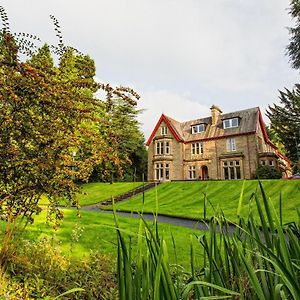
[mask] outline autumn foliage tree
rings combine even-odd
[[[20,59],[20,51],[24,48],[9,30],[6,15],[2,7],[1,14],[3,27],[0,33],[0,218],[6,223],[0,256],[0,263],[4,263],[9,247],[9,242],[13,237],[16,228],[21,222],[22,226],[33,221],[33,216],[41,211],[39,203],[42,195],[46,195],[49,200],[48,219],[58,221],[64,216],[59,207],[59,202],[63,200],[78,207],[76,196],[78,189],[77,180],[83,181],[87,180],[94,166],[108,160],[118,166],[119,159],[118,154],[99,130],[99,125],[106,122],[105,103],[94,96],[95,92],[101,89],[105,91],[108,99],[117,97],[135,106],[138,95],[130,89],[122,87],[114,88],[107,84],[100,84],[94,81],[95,65],[91,58],[61,44],[56,52],[58,64],[54,64],[50,46],[44,45],[35,53],[30,53],[26,61]]]

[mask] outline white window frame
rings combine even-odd
[[[164,153],[164,142],[158,141],[160,142],[156,142],[156,155],[163,155]]]
[[[204,151],[203,142],[198,142],[196,143],[192,143],[191,148],[191,153],[192,155],[196,155],[203,154]]]
[[[168,128],[166,126],[162,126],[164,127],[161,127],[161,135],[167,135],[168,133]]]
[[[171,164],[167,163],[165,165],[165,180],[170,180],[170,165]]]
[[[164,180],[170,180],[170,163],[156,162],[154,168],[155,176],[154,174],[155,180],[161,181]]]
[[[226,140],[227,146],[227,151],[229,152],[233,152],[237,150],[236,144],[236,140],[233,136],[233,138],[229,138]]]
[[[155,166],[155,180],[163,180],[164,171],[164,167],[163,163],[156,163]]]
[[[196,179],[196,166],[193,165],[188,167],[189,179]]]
[[[235,117],[236,118],[227,119],[223,120],[223,128],[225,129],[239,127],[239,118]],[[235,122],[233,121],[236,121],[236,125],[232,124]]]
[[[231,160],[227,161],[224,161],[222,162],[223,174],[225,180],[235,180],[242,179],[242,172],[241,161],[239,160]],[[227,179],[226,177],[226,172],[228,177]],[[232,173],[233,171],[233,175]]]
[[[166,155],[170,155],[170,150],[171,148],[170,143],[171,142],[167,141],[165,143],[165,153]]]
[[[191,132],[192,134],[196,134],[202,132],[206,131],[205,130],[205,124],[203,123],[201,124],[193,125],[191,128]]]

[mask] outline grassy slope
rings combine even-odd
[[[76,210],[64,209],[64,219],[61,226],[58,230],[54,230],[51,226],[46,224],[45,219],[45,214],[43,213],[39,216],[35,218],[35,223],[26,229],[25,237],[31,239],[36,239],[45,236],[53,237],[60,245],[63,253],[70,254],[74,259],[79,259],[89,254],[91,250],[97,251],[115,256],[117,252],[117,243],[115,226],[112,214],[93,212],[81,211],[81,217],[76,217]],[[174,264],[174,253],[171,240],[171,232],[173,233],[175,241],[179,263],[188,268],[189,254],[189,242],[186,242],[190,235],[202,233],[200,231],[164,224],[159,224],[159,230],[166,240],[171,260]],[[119,217],[120,228],[132,236],[133,245],[136,245],[139,220],[137,219],[125,217]],[[78,242],[72,243],[72,233],[78,232],[78,228],[83,229],[82,234]],[[198,260],[201,260],[199,252],[198,254]],[[197,243],[194,237],[195,244]],[[133,246],[133,251],[136,249]]]
[[[156,208],[156,194],[158,201],[160,214],[199,219],[203,218],[204,193],[206,193],[208,199],[212,205],[207,204],[207,210],[206,217],[209,218],[214,215],[214,210],[212,206],[216,209],[221,208],[229,220],[233,221],[237,221],[237,209],[241,191],[243,185],[243,181],[210,181],[206,182],[172,182],[159,185],[157,189],[153,189],[145,193],[145,206],[142,205],[142,196],[139,195],[127,201],[117,203],[117,209],[124,211],[141,211],[153,213]],[[265,189],[267,195],[274,204],[277,211],[279,211],[279,196],[281,191],[283,202],[283,221],[286,222],[297,220],[297,214],[295,208],[300,206],[300,181],[294,180],[262,180],[262,184]],[[241,214],[245,217],[248,212],[249,200],[252,194],[258,187],[258,182],[254,180],[249,181],[245,181],[245,186]]]
[[[83,184],[82,189],[82,193],[78,195],[79,204],[82,206],[94,204],[117,196],[125,193],[143,184],[140,182],[118,182],[111,184],[109,183],[97,182],[93,183]],[[47,205],[48,201],[46,197],[43,197],[39,203],[43,205]],[[64,205],[64,202],[61,203]]]
[[[78,196],[80,205],[88,205],[100,202],[125,193],[137,187],[142,185],[142,183],[140,182],[117,182],[112,184],[108,183],[102,183],[96,182],[98,183],[91,183],[83,185],[83,193],[85,193]]]

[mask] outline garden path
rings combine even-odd
[[[160,223],[164,223],[179,226],[199,230],[209,231],[209,222],[208,222],[201,220],[195,220],[183,218],[174,217],[162,215],[158,215],[156,220]],[[112,214],[114,212],[110,210],[101,210],[99,206],[100,205],[92,205],[88,206],[84,206],[80,209],[84,210],[104,213],[108,213]],[[133,212],[123,212],[117,211],[117,215],[127,217],[136,218],[140,218],[141,215],[137,213]],[[154,219],[154,215],[149,213],[144,213],[143,216],[145,220],[149,221],[153,221]],[[231,234],[236,230],[236,226],[233,224],[229,224],[228,227],[229,232],[227,233]],[[217,229],[218,233],[220,231],[218,227]]]

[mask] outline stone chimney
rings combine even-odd
[[[211,105],[213,106],[209,109],[211,109],[212,121],[212,126],[215,126],[217,124],[219,117],[222,112],[220,108],[218,106],[214,105]]]

